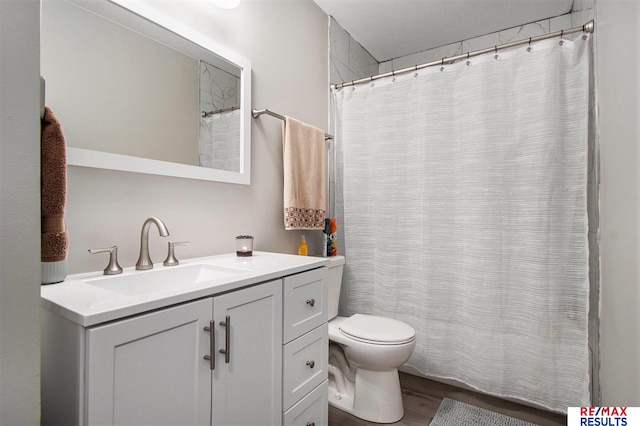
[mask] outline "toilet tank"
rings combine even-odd
[[[330,262],[328,266],[328,319],[330,320],[336,317],[338,313],[338,308],[340,296],[342,280],[343,270],[345,264],[345,260],[344,256],[338,256],[329,257]]]

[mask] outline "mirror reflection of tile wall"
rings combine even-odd
[[[241,90],[239,78],[203,61],[200,61],[200,110],[207,116],[200,119],[199,156],[200,166],[235,172],[240,171],[240,118],[240,94]]]

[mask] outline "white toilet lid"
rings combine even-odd
[[[339,327],[341,332],[356,339],[384,344],[399,344],[412,341],[415,337],[415,330],[407,324],[394,319],[384,317],[361,314],[355,314],[340,323]]]

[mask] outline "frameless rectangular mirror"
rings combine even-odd
[[[73,165],[244,184],[250,184],[250,111],[251,69],[249,61],[154,9],[148,4],[134,0],[42,0],[41,39],[41,73],[46,81],[46,103],[61,122],[67,144],[67,163]]]

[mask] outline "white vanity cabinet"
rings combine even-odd
[[[256,252],[253,257],[242,259],[232,254],[199,259],[168,269],[157,268],[156,272],[126,271],[116,278],[104,278],[98,272],[73,276],[62,283],[42,287],[42,334],[42,424],[67,425],[267,425],[294,424],[322,426],[327,424],[327,276],[326,259]],[[155,277],[181,275],[180,267],[186,277],[194,271],[204,274],[219,274],[204,280],[193,274],[192,284],[154,287]],[[138,282],[146,287],[135,288]]]
[[[327,284],[328,276],[327,268],[321,268],[284,278],[283,365],[283,425],[317,426],[328,425],[328,312],[327,304],[328,296]]]
[[[71,340],[55,339],[54,347],[43,344],[43,378],[54,387],[57,382],[61,388],[47,391],[43,409],[43,424],[134,425],[144,424],[163,425],[278,425],[281,418],[282,279],[270,282],[86,329],[76,329]],[[49,326],[65,327],[65,322],[48,313],[43,319],[44,333],[55,332]],[[63,345],[79,354],[69,358],[61,357],[47,365],[51,351],[64,351]],[[77,382],[74,391],[63,386],[65,375],[75,375]],[[213,363],[203,357],[210,356],[213,348]],[[212,342],[210,332],[212,324],[214,333]],[[48,396],[58,393],[54,401]]]

